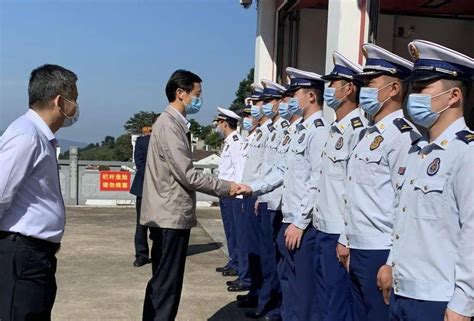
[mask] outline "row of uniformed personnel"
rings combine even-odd
[[[221,207],[230,255],[229,265],[219,270],[230,276],[236,270],[237,280],[228,282],[229,291],[249,290],[248,295],[237,297],[240,307],[256,306],[256,312],[246,314],[252,318],[264,317],[269,320],[368,321],[470,320],[474,312],[474,196],[470,187],[474,179],[474,135],[467,127],[463,116],[474,75],[474,59],[429,41],[415,40],[408,47],[413,63],[373,44],[366,44],[361,47],[367,63],[362,67],[350,61],[338,52],[334,52],[334,69],[326,76],[293,68],[285,69],[291,81],[286,87],[268,80],[254,86],[242,125],[250,133],[244,141],[236,131],[239,116],[228,110],[220,109],[216,127],[225,137],[220,166],[220,178],[242,182],[243,199],[221,199]],[[330,125],[322,115],[323,101],[336,112],[336,120]],[[402,106],[407,96],[406,112],[420,130],[405,117]]]

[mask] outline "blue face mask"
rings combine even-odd
[[[362,87],[360,91],[360,99],[359,97],[360,104],[363,109],[367,114],[371,121],[375,116],[381,109],[383,105],[390,97],[390,96],[381,103],[378,99],[378,92],[382,89],[392,84],[393,82],[380,88]]]
[[[261,119],[263,115],[261,109],[262,108],[256,105],[253,105],[251,108],[251,116],[257,120],[259,120]]]
[[[281,102],[279,105],[278,109],[279,111],[279,115],[283,118],[287,120],[290,120],[293,115],[293,111],[292,113],[289,109],[289,104],[287,103]]]
[[[289,112],[293,113],[291,114],[301,115],[302,113],[302,108],[301,110],[299,106],[299,102],[298,98],[291,98],[288,102],[288,106]]]
[[[346,96],[338,100],[335,96],[336,90],[338,90],[350,84],[348,83],[338,88],[327,87],[324,91],[324,100],[328,106],[329,107],[334,110],[337,110],[340,106],[342,102],[342,101]]]
[[[434,96],[427,94],[410,94],[407,101],[407,111],[409,115],[415,123],[423,127],[428,129],[432,127],[435,123],[439,117],[441,113],[448,109],[450,107],[449,105],[445,108],[438,112],[432,111],[431,100],[435,98],[451,91],[451,89],[448,90]]]
[[[247,117],[243,119],[243,124],[242,122],[243,129],[245,129],[247,131],[251,131],[253,128],[254,127],[252,119],[251,119]]]
[[[191,114],[195,114],[199,112],[202,105],[202,99],[199,97],[192,96],[192,100],[191,103],[187,104],[185,107],[185,111],[187,115]]]
[[[272,103],[268,103],[264,105],[263,105],[262,109],[264,117],[265,116],[271,118],[275,116],[275,112],[273,110],[273,105]]]

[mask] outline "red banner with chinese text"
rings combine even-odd
[[[122,171],[124,172],[116,171],[100,171],[100,191],[129,191],[130,187],[130,183],[131,177],[130,172]]]

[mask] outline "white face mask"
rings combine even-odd
[[[65,117],[64,121],[62,126],[63,128],[70,127],[75,124],[78,120],[80,115],[79,109],[79,105],[76,103],[69,100],[64,97],[61,96],[63,99],[76,106],[76,110],[74,115],[73,116],[69,116],[64,113],[61,108],[61,107],[58,106],[61,114]]]

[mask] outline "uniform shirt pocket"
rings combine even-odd
[[[326,154],[330,161],[328,164],[327,173],[328,177],[329,177],[336,180],[342,180],[345,178],[346,172],[346,162],[348,158],[347,152],[343,151],[336,151],[334,152]]]
[[[379,167],[381,163],[382,157],[382,153],[378,152],[371,153],[361,154],[357,155],[357,171],[356,175],[357,179],[356,179],[358,183],[366,185],[375,185],[377,180],[376,171],[377,167]]]
[[[306,145],[304,144],[299,144],[293,147],[292,146],[292,151],[294,154],[294,164],[290,165],[295,168],[295,171],[297,178],[303,178],[306,176],[307,166],[305,157]]]
[[[421,178],[414,181],[414,191],[416,199],[416,211],[412,214],[417,218],[435,220],[440,220],[445,212],[445,204],[444,197],[447,178]]]

